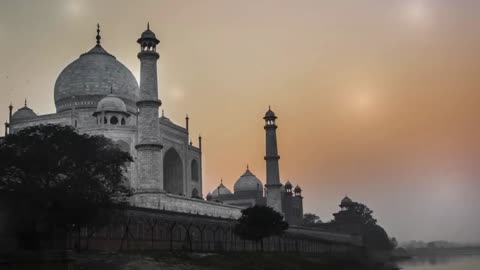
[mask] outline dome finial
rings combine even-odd
[[[147,30],[149,30],[149,22],[147,22]]]
[[[100,46],[100,42],[101,38],[100,33],[100,26],[98,22],[97,24],[97,29],[96,42],[97,46]]]
[[[26,108],[27,106],[27,98],[25,98],[24,105]]]
[[[249,169],[249,164],[247,162],[247,166],[246,167],[248,171]]]
[[[221,178],[221,183],[223,186],[223,178]]]

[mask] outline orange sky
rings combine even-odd
[[[9,101],[18,109],[26,96],[33,111],[41,114],[54,112],[53,87],[57,76],[65,66],[94,45],[96,22],[102,24],[102,46],[139,76],[136,40],[148,21],[160,39],[159,90],[166,116],[183,125],[186,112],[190,117],[192,134],[204,136],[204,192],[213,189],[222,177],[229,188],[244,171],[247,163],[256,175],[265,180],[263,115],[269,104],[277,112],[281,178],[300,184],[304,191],[306,212],[316,212],[327,222],[345,194],[370,206],[390,234],[401,239],[480,241],[480,171],[478,164],[480,157],[480,60],[480,1],[423,0],[277,1],[108,1],[0,0],[0,109],[0,120],[6,121]]]

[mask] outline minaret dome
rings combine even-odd
[[[156,45],[160,43],[160,40],[157,39],[156,36],[154,32],[150,30],[149,23],[147,23],[147,30],[146,30],[142,33],[140,38],[136,41],[141,45],[141,48],[142,52],[148,51],[152,51],[155,52],[156,50]]]

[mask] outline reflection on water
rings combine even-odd
[[[398,264],[402,269],[407,270],[480,270],[480,255],[455,255],[451,256],[447,255],[438,255],[436,256],[424,256],[416,257],[410,260],[402,262]]]

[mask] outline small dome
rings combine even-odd
[[[287,189],[291,189],[292,187],[292,185],[290,181],[287,181],[285,184],[285,188]]]
[[[231,195],[232,193],[229,189],[224,186],[222,182],[215,190],[211,192],[212,197],[218,197],[220,195]]]
[[[105,111],[114,112],[120,112],[127,113],[127,109],[125,104],[121,99],[116,96],[112,94],[109,95],[103,98],[98,102],[96,112],[101,112]]]
[[[265,119],[270,118],[276,118],[276,116],[274,112],[270,109],[270,106],[269,109],[265,114],[265,118],[264,116]]]
[[[248,168],[247,169],[243,175],[235,182],[234,187],[234,191],[235,193],[241,191],[262,191],[263,189],[263,185],[261,181],[253,174],[250,172]]]
[[[37,116],[32,109],[31,109],[25,105],[25,106],[17,110],[12,116],[12,120],[20,120],[37,117]]]
[[[153,32],[149,29],[146,30],[141,34],[141,38],[144,39],[156,39],[156,36],[154,32]]]
[[[346,206],[351,204],[354,202],[347,196],[345,196],[342,200],[340,205],[342,206]]]
[[[209,191],[207,195],[206,194],[206,198],[209,202],[212,198],[212,195]]]
[[[142,33],[140,38],[137,41],[137,43],[142,44],[143,47],[144,42],[147,42],[153,45],[153,44],[149,42],[153,42],[155,45],[159,43],[160,42],[156,37],[155,33],[154,32],[150,30],[149,26],[149,22],[147,25],[147,29]]]
[[[294,192],[297,193],[301,193],[302,191],[302,190],[298,184],[294,189]]]

